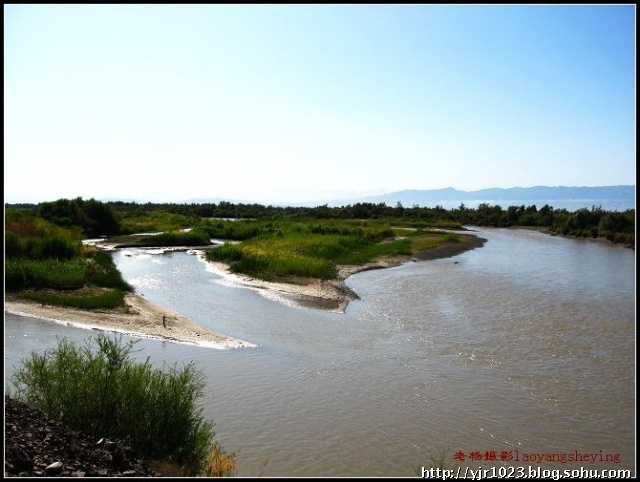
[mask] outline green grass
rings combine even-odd
[[[278,229],[273,222],[237,220],[238,221],[220,220],[202,220],[194,229],[194,231],[200,231],[205,233],[209,238],[233,240],[237,240],[241,241],[253,238],[263,234],[272,234],[277,233]]]
[[[323,222],[316,221],[300,222],[256,223],[255,230],[261,233],[240,243],[225,245],[207,252],[206,256],[208,260],[228,263],[232,272],[241,273],[267,280],[291,276],[309,277],[326,280],[336,278],[336,265],[361,265],[374,260],[378,257],[400,255],[409,256],[418,251],[432,248],[446,241],[459,241],[457,235],[438,231],[427,232],[420,230],[397,227],[392,229],[388,223],[383,221],[361,221],[357,220],[341,221],[332,220]],[[243,224],[251,225],[246,220]]]
[[[362,264],[372,260],[378,256],[386,254],[410,254],[410,243],[404,239],[381,244],[353,236],[314,234],[303,236],[291,234],[280,237],[262,237],[250,240],[240,244],[228,245],[209,251],[206,256],[211,260],[229,262],[233,271],[267,279],[275,277],[297,276],[324,279],[331,279],[336,277],[335,267],[339,264]]]
[[[85,267],[81,259],[63,260],[53,259],[36,260],[21,258],[5,259],[5,286],[7,291],[13,292],[29,288],[50,288],[62,290],[80,289],[87,280]]]
[[[193,215],[186,215],[170,213],[160,209],[154,209],[146,210],[142,209],[137,211],[118,211],[122,232],[127,233],[162,232],[178,230],[184,227],[189,226],[197,222],[197,217]]]
[[[87,250],[83,259],[88,283],[99,287],[116,289],[124,292],[133,291],[133,287],[123,279],[121,274],[117,268],[110,254],[106,252],[97,249],[93,250]]]
[[[89,310],[103,308],[107,309],[124,306],[124,292],[134,290],[122,277],[115,265],[110,254],[93,248],[86,248],[82,255],[69,260],[61,260],[53,258],[41,259],[9,258],[5,260],[5,288],[7,292],[15,293],[22,298],[41,303]]]
[[[205,230],[197,228],[187,232],[172,231],[155,234],[122,235],[109,237],[107,241],[115,244],[121,247],[164,247],[187,246],[206,246],[211,244],[210,237]]]
[[[124,306],[124,293],[118,289],[111,289],[113,290],[86,291],[81,294],[74,292],[70,293],[46,291],[35,291],[29,290],[21,292],[20,297],[29,300],[38,302],[44,304],[82,309],[87,310],[115,308]]]
[[[203,246],[211,244],[210,239],[207,234],[201,231],[191,231],[187,232],[169,232],[143,237],[138,237],[136,244],[147,247],[185,246]]]

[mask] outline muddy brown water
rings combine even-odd
[[[511,467],[557,470],[579,469],[602,470],[635,469],[635,251],[591,241],[567,239],[526,230],[483,229],[478,233],[488,241],[483,247],[452,258],[411,263],[393,268],[356,273],[346,283],[361,296],[342,315],[289,306],[266,294],[232,286],[193,255],[182,253],[155,254],[114,252],[114,258],[126,279],[148,298],[161,303],[217,331],[258,344],[254,349],[218,350],[147,340],[138,342],[139,357],[159,365],[194,361],[206,376],[207,388],[202,414],[215,421],[215,433],[226,449],[238,453],[239,476],[414,476],[434,457],[444,454],[448,464],[490,470]],[[41,320],[5,315],[5,386],[14,366],[29,352],[55,346],[56,337],[65,336],[81,342],[96,332],[65,327]]]

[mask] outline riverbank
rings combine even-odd
[[[125,294],[125,307],[120,309],[87,311],[71,308],[48,305],[19,299],[10,295],[5,295],[5,312],[21,316],[28,316],[78,328],[115,332],[135,337],[190,344],[221,349],[255,347],[254,344],[213,332],[185,317],[145,298],[136,292]],[[199,256],[209,270],[223,277],[225,282],[232,285],[256,290],[263,296],[290,306],[325,311],[344,313],[349,302],[358,299],[358,295],[345,284],[347,277],[362,271],[398,266],[404,263],[450,257],[482,246],[486,240],[470,234],[459,234],[460,242],[446,242],[433,249],[410,256],[386,256],[362,265],[337,266],[337,279],[330,280],[296,277],[287,277],[272,281],[265,281],[247,276],[230,273],[226,264],[205,261],[203,256]]]
[[[5,295],[5,312],[21,316],[28,316],[78,328],[115,332],[139,338],[146,338],[179,343],[184,343],[220,349],[254,347],[251,343],[216,333],[179,314],[146,299],[138,293],[126,293],[125,298],[125,307],[120,309],[88,311],[42,304],[18,299],[13,296]]]
[[[372,262],[361,265],[342,265],[337,267],[337,278],[333,280],[321,280],[312,278],[294,277],[282,277],[273,281],[267,281],[240,274],[231,273],[225,263],[205,261],[203,256],[198,256],[207,265],[207,269],[221,276],[231,285],[255,290],[263,296],[280,302],[287,305],[318,310],[343,313],[350,301],[358,299],[358,295],[345,284],[345,280],[350,276],[359,272],[375,269],[380,269],[398,266],[405,263],[453,257],[466,251],[481,247],[486,240],[475,235],[463,234],[458,234],[460,242],[446,242],[433,249],[412,255],[383,256]]]

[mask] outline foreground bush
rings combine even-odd
[[[81,430],[98,438],[105,437],[130,445],[137,453],[148,460],[159,459],[166,460],[187,470],[188,475],[229,475],[235,468],[235,454],[226,454],[214,440],[213,423],[203,419],[196,401],[202,396],[204,387],[203,376],[191,363],[181,368],[170,366],[167,371],[152,368],[148,359],[143,363],[134,362],[130,356],[135,342],[122,343],[121,337],[112,338],[100,333],[94,342],[90,337],[83,348],[63,338],[57,347],[42,354],[33,353],[10,379],[16,390],[15,397],[73,428]],[[220,462],[212,464],[211,453],[216,453]]]

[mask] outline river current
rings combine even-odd
[[[139,340],[137,355],[158,365],[193,362],[205,374],[207,385],[203,415],[215,422],[216,437],[228,451],[236,451],[240,476],[415,476],[433,458],[445,454],[447,464],[473,468],[528,467],[548,469],[629,469],[635,475],[635,251],[594,241],[560,238],[529,230],[472,228],[488,242],[482,247],[448,259],[409,263],[393,268],[363,272],[348,278],[347,283],[360,297],[342,314],[286,306],[255,291],[231,285],[197,257],[180,251],[161,254],[118,251],[112,255],[124,277],[143,295],[216,331],[257,344],[256,348],[221,350],[148,340]],[[40,320],[5,314],[5,391],[14,366],[29,353],[55,346],[57,337],[64,336],[80,343],[95,332],[66,327]]]

